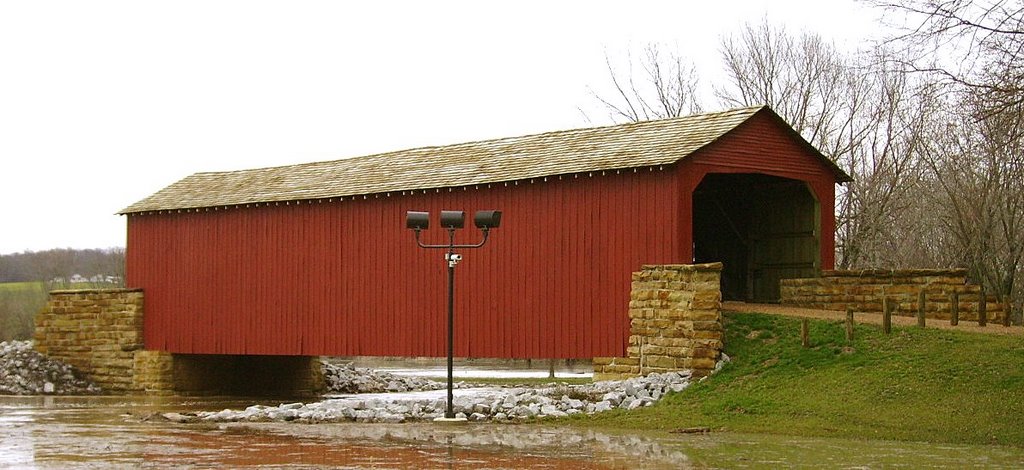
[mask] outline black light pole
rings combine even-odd
[[[441,225],[448,233],[448,243],[440,245],[424,244],[420,238],[421,231],[429,227],[430,212],[407,211],[406,228],[414,230],[417,245],[422,248],[431,248],[446,249],[445,260],[447,264],[448,273],[447,291],[448,289],[447,310],[447,403],[445,419],[450,420],[456,419],[453,408],[453,385],[454,315],[454,269],[462,257],[453,251],[457,248],[478,248],[483,246],[488,239],[490,229],[497,228],[500,224],[501,212],[494,210],[476,212],[474,218],[474,225],[482,231],[483,237],[479,243],[459,245],[455,244],[455,230],[463,228],[465,216],[463,211],[441,211],[440,219]]]
[[[445,417],[448,419],[454,419],[453,402],[453,358],[454,346],[453,342],[454,332],[454,278],[455,266],[458,261],[455,257],[453,245],[454,245],[454,229],[449,229],[449,249],[445,258],[447,261],[447,285],[448,289],[447,302],[447,397]]]

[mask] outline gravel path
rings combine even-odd
[[[732,301],[722,302],[722,310],[727,311],[761,313],[803,318],[845,321],[846,316],[845,312],[781,306],[776,304],[756,304]],[[978,326],[976,322],[961,320],[957,326],[951,326],[948,320],[926,319],[926,327],[981,333],[1024,336],[1024,327],[1018,326],[1007,327],[989,322],[988,326],[982,327]],[[882,315],[878,313],[871,313],[855,312],[854,318],[857,323],[882,325]],[[917,322],[916,317],[893,315],[891,319],[893,325],[906,326],[916,326]]]

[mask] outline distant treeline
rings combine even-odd
[[[85,279],[100,278],[122,280],[124,273],[125,252],[123,248],[95,249],[77,249],[65,248],[34,252],[30,251],[0,256],[0,283],[42,281],[64,283],[76,277]]]

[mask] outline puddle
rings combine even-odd
[[[549,378],[548,361],[540,360],[535,361],[500,359],[471,359],[459,358],[453,370],[453,378],[457,380],[469,380],[479,378],[501,378],[505,379],[524,378]],[[390,373],[395,375],[423,377],[437,380],[447,378],[447,368],[443,358],[398,358],[358,357],[356,358],[328,358],[334,362],[349,362],[358,367],[370,368],[376,371]],[[556,360],[554,369],[555,379],[584,379],[593,377],[593,368],[590,361],[574,361]]]
[[[137,420],[154,412],[238,409],[255,403],[251,400],[209,398],[93,397],[0,397],[0,468],[216,467],[325,468],[470,468],[474,470],[517,468],[573,469],[664,468],[767,468],[776,467],[891,468],[951,467],[1024,468],[1024,448],[944,445],[732,434],[676,435],[661,433],[620,433],[540,425],[471,424],[448,427],[431,423],[379,424],[340,423],[311,425],[280,423],[178,424]],[[278,405],[279,401],[263,401],[268,405]]]

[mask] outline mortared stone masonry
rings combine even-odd
[[[644,265],[641,270],[632,274],[631,294],[629,303],[630,335],[625,357],[594,358],[594,380],[618,379],[676,370],[692,370],[695,377],[706,376],[714,370],[723,348],[724,331],[721,316],[721,294],[720,289],[721,263],[688,265]]]
[[[35,347],[39,352],[72,365],[109,393],[140,394],[214,394],[294,396],[314,394],[324,389],[319,357],[303,356],[208,355],[176,354],[161,351],[145,350],[143,342],[144,297],[142,289],[53,290],[47,304],[35,319]]]

